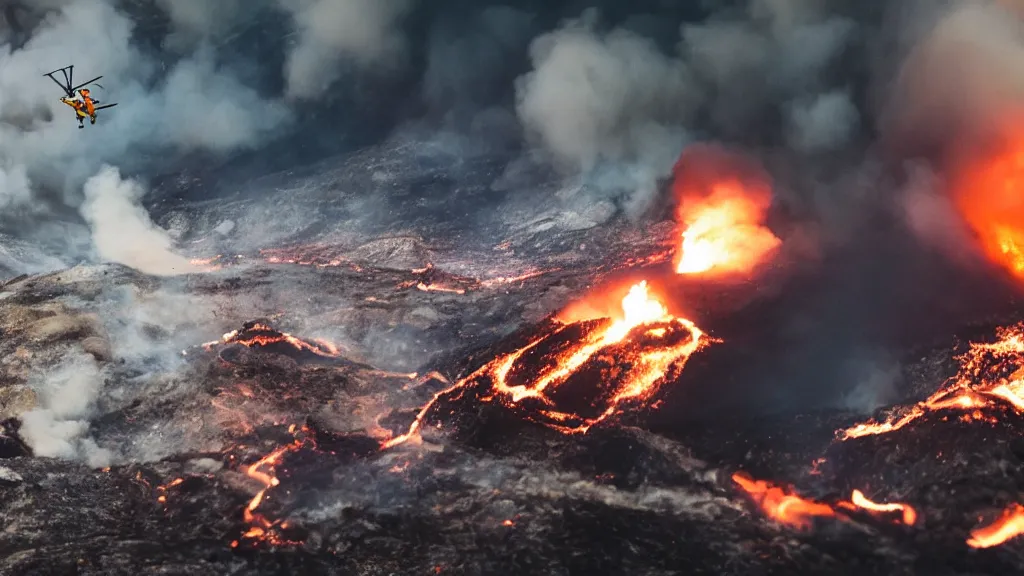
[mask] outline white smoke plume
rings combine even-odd
[[[62,364],[45,374],[38,374],[29,382],[39,398],[39,407],[21,415],[21,436],[37,456],[81,460],[95,467],[108,466],[114,457],[109,451],[101,448],[88,436],[89,418],[93,415],[94,405],[102,389],[104,376],[94,359],[82,352],[68,356]]]
[[[186,258],[172,251],[173,241],[167,232],[154,224],[140,202],[145,190],[139,183],[131,180],[122,180],[119,169],[105,165],[98,173],[87,181],[84,187],[85,200],[81,208],[82,214],[91,227],[94,245],[102,258],[131,267],[148,274],[159,275],[175,275],[201,271],[200,267],[194,265]]]
[[[347,60],[362,66],[387,66],[403,53],[405,41],[397,26],[402,17],[413,8],[413,0],[278,0],[281,7],[291,13],[298,38],[287,57],[284,73],[287,85],[286,94],[291,99],[309,99],[323,95],[339,77],[341,63]]]

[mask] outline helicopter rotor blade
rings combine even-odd
[[[72,88],[71,89],[72,92],[74,92],[81,88],[90,84],[102,78],[104,76],[100,76],[95,78]]]

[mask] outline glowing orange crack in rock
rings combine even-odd
[[[287,522],[272,521],[256,511],[267,497],[267,492],[272,488],[278,486],[280,482],[276,475],[275,467],[279,465],[285,454],[296,451],[305,445],[305,441],[296,438],[292,443],[277,448],[246,468],[246,475],[265,486],[252,498],[243,511],[243,520],[251,526],[242,536],[243,540],[257,540],[276,545],[296,544],[280,538],[273,528],[279,528],[283,529],[288,527]],[[240,544],[237,540],[230,543],[233,548]],[[295,434],[294,424],[289,430]]]
[[[304,350],[326,358],[337,358],[342,354],[337,346],[325,339],[312,339],[308,342],[285,332],[279,332],[274,328],[261,324],[256,324],[246,330],[246,332],[269,332],[275,335],[254,335],[248,338],[240,338],[238,329],[224,334],[219,341],[213,341],[202,344],[203,348],[208,351],[212,350],[213,346],[220,344],[237,343],[248,347],[261,346],[282,342],[289,344],[298,350]]]

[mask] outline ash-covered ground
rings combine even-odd
[[[781,259],[766,277],[727,285],[673,283],[688,316],[719,342],[697,351],[655,396],[580,434],[539,424],[530,407],[494,402],[486,387],[458,386],[461,378],[549,329],[553,312],[608,282],[670,275],[678,230],[673,221],[627,222],[587,194],[516,183],[507,195],[494,194],[501,170],[486,158],[454,167],[436,158],[419,160],[402,147],[382,147],[308,170],[245,182],[234,200],[153,206],[157,219],[215,271],[162,279],[116,265],[82,265],[49,274],[8,279],[0,294],[3,435],[0,439],[0,572],[14,574],[978,574],[1012,574],[1024,569],[1024,549],[1018,540],[984,550],[966,545],[971,532],[1018,498],[1024,477],[1021,415],[1004,405],[989,406],[982,422],[936,412],[890,434],[838,441],[837,431],[869,419],[863,404],[811,393],[821,382],[795,383],[782,397],[773,381],[804,374],[787,363],[812,357],[819,275],[807,276],[798,262]],[[956,340],[990,340],[996,323],[986,321],[928,336],[893,352],[885,386],[889,405],[908,405],[927,397],[957,372]],[[803,529],[771,520],[731,478],[739,470],[818,502],[839,502],[857,488],[876,502],[907,502],[920,517],[912,526],[863,510],[818,519]],[[982,307],[1002,324],[1016,320],[1003,300]],[[422,424],[412,440],[388,447],[416,421]],[[492,211],[462,210],[485,199],[494,203]],[[822,379],[850,375],[821,369]]]

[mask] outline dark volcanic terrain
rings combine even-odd
[[[777,387],[734,376],[763,369],[766,384],[785,377],[779,352],[808,336],[781,330],[780,318],[799,314],[816,284],[784,253],[775,269],[755,280],[719,285],[668,279],[678,231],[672,221],[633,224],[610,218],[616,209],[577,190],[557,193],[540,183],[528,194],[492,195],[499,168],[485,159],[432,170],[397,149],[370,151],[348,162],[251,182],[231,200],[156,206],[161,221],[215,271],[168,278],[151,278],[117,265],[79,266],[49,274],[10,279],[0,291],[0,419],[5,420],[0,449],[0,571],[6,574],[852,574],[1006,575],[1024,571],[1024,545],[1014,540],[983,550],[966,545],[972,530],[995,519],[1024,490],[1024,422],[1010,403],[991,403],[972,416],[937,409],[892,433],[837,440],[837,432],[869,418],[814,395],[805,401],[780,400]],[[537,416],[545,406],[499,402],[485,379],[459,380],[554,328],[552,313],[604,286],[643,278],[670,288],[688,317],[717,340],[699,351],[656,392],[582,434],[557,429]],[[957,374],[964,340],[993,340],[996,324],[987,321],[900,351],[893,401],[902,406],[921,401]],[[803,528],[772,520],[732,478],[738,471],[775,484],[833,511]],[[909,527],[891,515],[840,507],[856,489],[875,502],[906,502],[919,516]],[[495,209],[471,218],[458,207],[485,196]],[[583,378],[573,385],[602,399],[602,378]],[[415,423],[421,424],[407,442],[388,444]],[[548,362],[558,343],[529,362]],[[1018,320],[995,304],[1001,322]],[[791,390],[822,388],[814,381]]]

